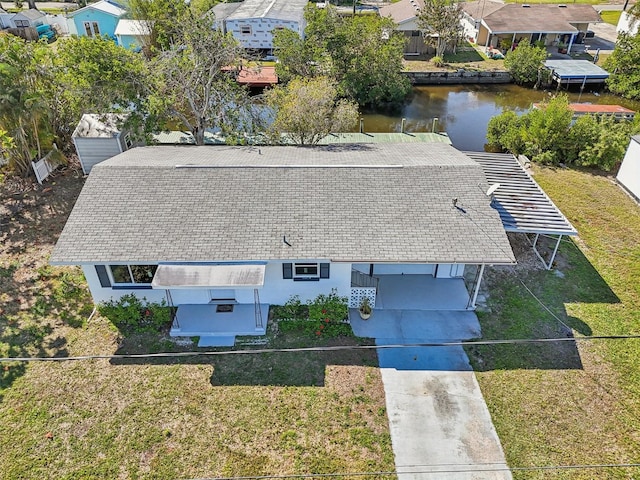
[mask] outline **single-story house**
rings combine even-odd
[[[428,48],[424,41],[422,32],[417,23],[417,19],[420,9],[424,7],[424,0],[402,0],[382,7],[379,11],[380,16],[384,18],[391,18],[396,25],[396,30],[403,33],[406,39],[404,55],[419,55],[427,52]]]
[[[87,36],[91,37],[105,35],[115,39],[115,31],[120,17],[126,13],[125,8],[116,2],[109,0],[99,0],[98,2],[89,4],[84,7],[69,13],[68,18],[69,30],[71,34],[76,34],[80,36]]]
[[[530,4],[524,3],[506,4],[488,1],[470,1],[461,4],[464,13],[463,24],[465,35],[477,44],[492,48],[499,48],[504,41],[515,47],[521,40],[530,43],[541,41],[547,46],[562,44],[566,45],[568,54],[573,44],[582,42],[588,30],[589,24],[602,22],[600,15],[591,5],[581,4]]]
[[[120,19],[118,22],[114,33],[119,45],[125,48],[138,51],[144,46],[149,43],[149,38],[151,34],[151,29],[149,23],[145,21],[126,19]]]
[[[256,50],[266,54],[271,54],[273,50],[273,32],[278,29],[287,28],[297,33],[303,38],[306,24],[304,17],[304,10],[309,1],[305,0],[245,0],[237,3],[218,3],[212,10],[215,16],[216,26],[226,32],[231,32],[235,39],[246,49]]]
[[[616,178],[619,184],[623,186],[637,201],[640,201],[640,135],[636,135],[631,138],[628,148],[621,165]]]
[[[95,303],[131,293],[178,307],[171,334],[197,336],[264,334],[269,304],[282,304],[295,294],[304,301],[333,291],[348,298],[352,308],[366,295],[376,309],[405,308],[395,296],[403,294],[436,310],[473,310],[485,264],[515,264],[515,259],[498,212],[492,206],[485,174],[480,164],[447,143],[382,143],[374,144],[344,144],[309,147],[155,146],[134,148],[94,166],[49,260],[53,265],[81,265]]]

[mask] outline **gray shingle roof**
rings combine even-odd
[[[592,5],[576,4],[557,5],[553,4],[505,4],[503,7],[484,16],[483,20],[493,33],[534,33],[538,32],[557,33],[565,33],[576,32],[577,28],[571,24],[588,23],[597,23],[603,21]]]
[[[237,5],[236,8],[218,5],[214,8],[214,12],[218,20],[236,20],[258,18],[269,18],[274,19],[298,21],[302,20],[305,6],[308,4],[308,0],[245,0],[239,3],[227,5]]]
[[[463,153],[444,143],[408,143],[400,144],[336,145],[321,147],[272,147],[184,146],[135,148],[94,166],[52,254],[51,263],[72,263],[183,261],[191,262],[290,259],[329,259],[334,261],[375,262],[512,263],[514,258],[499,217],[484,194],[487,184],[481,167]],[[453,199],[457,197],[459,209],[453,206]],[[291,247],[282,242],[285,235]]]

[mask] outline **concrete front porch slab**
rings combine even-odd
[[[256,336],[265,335],[269,309],[269,304],[260,304],[262,316],[262,326],[256,326],[255,306],[251,304],[233,304],[233,312],[216,312],[218,305],[214,304],[184,304],[179,306],[169,336],[233,337],[240,335],[247,336]]]

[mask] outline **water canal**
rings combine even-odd
[[[502,85],[456,85],[415,87],[411,96],[400,110],[388,113],[378,112],[368,112],[363,115],[365,132],[400,132],[402,118],[406,118],[406,132],[420,132],[431,131],[434,117],[438,118],[439,131],[447,131],[454,146],[461,150],[483,151],[486,140],[486,132],[489,119],[507,109],[511,109],[519,113],[527,112],[532,103],[539,102],[556,92],[554,91],[533,90],[510,84]],[[570,102],[586,102],[596,104],[618,104],[637,111],[640,111],[640,102],[629,101],[615,95],[573,92],[569,92]]]

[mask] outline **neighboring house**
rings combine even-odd
[[[11,14],[4,10],[5,9],[0,8],[0,29],[11,28],[12,26],[11,19],[14,15],[15,14]]]
[[[422,33],[417,23],[417,17],[421,8],[424,6],[424,0],[400,0],[399,2],[393,3],[383,7],[379,11],[380,17],[387,17],[392,19],[396,25],[396,30],[401,32],[405,35],[406,39],[404,55],[419,55],[427,52],[428,48],[424,41]]]
[[[617,25],[616,30],[618,34],[622,33],[626,33],[633,36],[637,34],[639,30],[640,23],[640,19],[631,14],[627,12],[622,12]]]
[[[46,18],[46,14],[36,9],[28,9],[20,12],[16,14],[11,18],[11,22],[15,28],[19,28],[36,27],[47,24]]]
[[[149,37],[151,34],[151,30],[148,22],[144,21],[125,19],[120,19],[117,24],[115,31],[115,35],[118,43],[122,47],[137,51],[141,49],[144,45],[149,43]]]
[[[288,28],[303,37],[306,24],[304,18],[304,10],[309,0],[246,0],[236,3],[220,3],[213,8],[216,20],[216,26],[226,32],[231,32],[245,49],[257,50],[265,54],[271,54],[273,50],[273,34],[276,29]]]
[[[132,147],[131,137],[128,131],[121,129],[121,125],[125,119],[125,115],[117,114],[84,114],[73,133],[72,138],[84,173],[88,174],[95,165],[105,160],[121,153]]]
[[[640,135],[634,135],[631,139],[626,153],[616,178],[619,183],[638,201],[640,201]]]
[[[464,12],[463,25],[465,32],[465,36],[473,40],[480,45],[493,48],[498,48],[503,40],[516,46],[521,40],[530,43],[541,41],[547,46],[562,44],[567,45],[567,53],[570,53],[572,45],[576,43],[582,43],[590,23],[598,23],[602,22],[600,15],[591,5],[581,4],[505,4],[487,1],[474,1],[460,3]]]
[[[106,35],[115,39],[115,31],[119,18],[125,14],[126,10],[120,5],[114,2],[107,0],[101,0],[74,11],[68,14],[69,29],[72,34],[76,34],[80,36],[87,36],[92,37]]]
[[[303,301],[334,291],[349,298],[351,307],[356,307],[363,296],[371,297],[376,308],[407,308],[392,299],[401,294],[434,309],[473,309],[485,264],[512,264],[516,262],[498,212],[492,208],[482,167],[471,158],[446,143],[392,143],[383,144],[348,144],[308,147],[155,146],[135,148],[94,166],[50,258],[53,265],[81,265],[95,303],[131,293],[178,307],[171,335],[199,336],[264,334],[269,304],[282,304],[295,294]],[[469,291],[462,277],[470,273]]]

